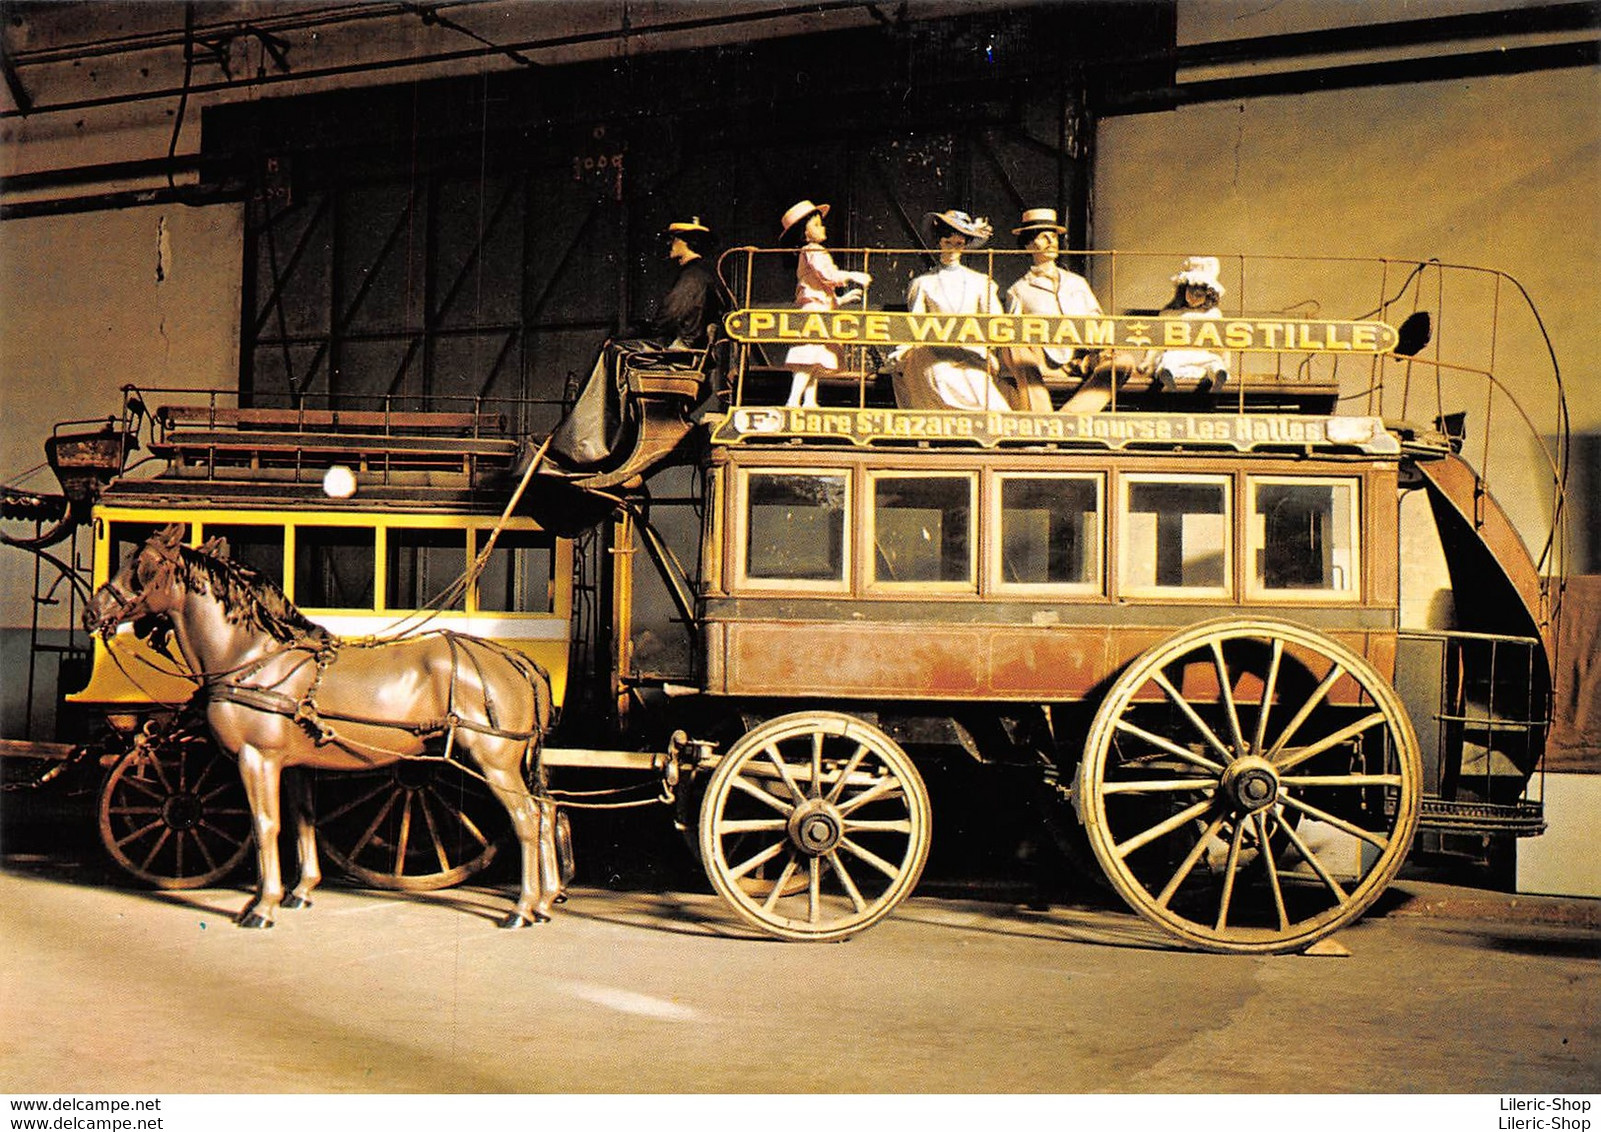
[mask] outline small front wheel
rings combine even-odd
[[[744,735],[724,754],[708,781],[699,824],[700,853],[714,887],[747,923],[782,939],[820,941],[843,939],[878,922],[915,888],[927,858],[931,835],[931,809],[925,784],[906,753],[882,731],[854,717],[835,712],[802,712],[767,721]]]

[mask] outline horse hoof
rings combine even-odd
[[[312,906],[312,901],[308,898],[299,896],[294,894],[290,894],[282,902],[280,906],[287,909],[297,909],[308,908]]]
[[[274,927],[273,921],[257,913],[252,912],[242,917],[238,922],[240,927],[254,929],[265,929]]]
[[[550,916],[535,911],[531,918],[517,911],[513,911],[500,921],[498,927],[505,929],[512,929],[529,927],[535,924],[549,922]]]

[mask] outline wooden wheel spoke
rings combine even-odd
[[[441,872],[448,872],[452,868],[441,833],[428,801],[428,794],[424,792],[418,796],[418,805],[423,817],[426,830],[435,851],[435,855]]]
[[[408,849],[412,819],[412,805],[413,799],[411,793],[407,792],[404,797],[401,813],[401,823],[396,843],[392,875],[398,877],[405,876],[405,862]]]
[[[1365,841],[1381,850],[1388,849],[1390,842],[1389,837],[1329,813],[1290,794],[1285,794],[1282,799],[1285,804],[1314,819],[1332,826],[1350,835]]]
[[[783,840],[779,840],[753,855],[737,865],[731,865],[729,869],[729,875],[736,880],[743,878],[762,865],[774,859],[787,848],[787,843]]]
[[[807,796],[794,779],[792,769],[777,749],[776,745],[770,743],[763,747],[763,752],[778,772],[782,780],[797,803],[805,801]]]
[[[1172,741],[1129,722],[1125,719],[1118,719],[1115,725],[1117,731],[1128,733],[1174,756],[1192,764],[1220,775],[1225,767]]]
[[[786,862],[784,867],[763,904],[764,911],[771,912],[784,892],[798,868],[798,861],[792,856]],[[775,849],[782,850],[783,845],[779,844]]]
[[[808,922],[814,924],[820,923],[822,910],[821,876],[822,872],[822,862],[820,858],[814,857],[808,860]]]
[[[216,859],[203,839],[199,835],[199,831],[204,826],[196,826],[188,832],[188,837],[193,840],[195,845],[206,864],[206,872],[214,871],[219,867]]]
[[[1334,895],[1342,906],[1349,903],[1350,896],[1323,864],[1321,860],[1305,842],[1289,823],[1281,823],[1280,827],[1286,837],[1302,857]]]
[[[1217,778],[1184,779],[1170,778],[1166,779],[1108,781],[1103,784],[1102,792],[1108,795],[1120,794],[1179,793],[1215,789],[1218,783]]]
[[[1272,643],[1272,653],[1268,672],[1264,681],[1254,737],[1250,748],[1251,752],[1260,754],[1264,746],[1266,728],[1282,660],[1284,649],[1284,642],[1275,636]]]
[[[866,910],[868,905],[848,871],[836,850],[827,853],[825,859],[838,878],[854,908],[858,913]]]
[[[1263,864],[1272,894],[1274,906],[1278,919],[1279,930],[1283,932],[1288,930],[1290,925],[1289,915],[1284,898],[1277,864],[1272,853],[1263,812],[1259,811],[1252,816],[1259,836],[1258,855]]]
[[[1294,776],[1285,776],[1281,781],[1285,786],[1298,788],[1315,787],[1336,787],[1355,786],[1360,787],[1387,786],[1400,787],[1403,778],[1398,774],[1354,774],[1341,774]]]
[[[815,798],[821,797],[822,769],[822,755],[824,743],[824,734],[820,730],[812,735],[811,754],[811,784],[808,797]]]
[[[171,828],[163,827],[154,844],[141,862],[141,868],[148,870],[160,851],[171,837]]]
[[[1280,748],[1281,757],[1276,762],[1276,767],[1281,773],[1355,737],[1368,729],[1385,722],[1387,718],[1383,712],[1374,712],[1314,743],[1287,753]]]
[[[349,854],[351,859],[355,860],[377,834],[380,826],[390,813],[394,806],[397,794],[392,791],[361,836],[357,840],[352,847]]]
[[[828,795],[828,802],[837,804],[851,776],[858,768],[869,752],[866,744],[858,743],[857,747],[840,774]]]
[[[872,867],[893,881],[900,877],[900,868],[860,845],[847,836],[841,839],[839,847]]]
[[[778,812],[787,816],[793,811],[794,806],[774,796],[770,791],[742,776],[737,776],[730,780],[730,786],[751,797],[761,801]]]
[[[1225,765],[1234,759],[1236,752],[1229,749],[1217,736],[1210,726],[1205,722],[1159,668],[1152,673],[1151,678],[1159,687],[1173,704],[1184,714],[1209,745],[1221,756]]]
[[[846,832],[855,833],[867,832],[872,833],[891,833],[910,834],[913,829],[913,823],[909,819],[871,820],[860,820],[847,822],[844,826]]]
[[[724,820],[719,825],[720,832],[724,834],[763,832],[780,832],[786,829],[787,822],[777,818],[757,818],[747,819]]]
[[[838,805],[838,812],[843,816],[850,814],[871,802],[890,800],[904,796],[899,780],[891,775],[887,775],[867,789]]]
[[[1281,751],[1287,746],[1298,730],[1324,700],[1336,681],[1346,672],[1344,666],[1336,662],[1328,673],[1279,735],[1270,750],[1263,753],[1270,762],[1276,762]]]
[[[1218,815],[1207,827],[1180,863],[1156,898],[1157,905],[1166,908],[1178,890],[1193,871],[1210,842],[1217,834],[1225,820],[1223,815]]]
[[[331,822],[351,812],[368,802],[383,795],[393,789],[393,783],[389,776],[385,775],[380,782],[370,790],[356,798],[320,816],[320,822]]]
[[[226,844],[233,845],[240,844],[247,838],[243,838],[236,832],[223,829],[213,824],[208,820],[202,820],[196,825],[196,830],[205,830]]]
[[[120,848],[128,845],[139,838],[159,828],[164,828],[164,823],[159,818],[125,834],[116,840],[116,845]]]
[[[1224,868],[1224,880],[1214,930],[1221,932],[1227,928],[1228,914],[1233,898],[1235,879],[1238,872],[1240,855],[1245,829],[1245,823],[1236,821],[1230,841],[1227,858]]]
[[[1243,735],[1233,694],[1233,679],[1229,672],[1222,650],[1221,640],[1213,639],[1210,647],[1219,684],[1220,694],[1236,752],[1243,754],[1248,750]]]
[[[1118,858],[1122,859],[1142,847],[1178,829],[1207,812],[1212,806],[1212,799],[1205,799],[1192,805],[1134,836],[1115,845],[1114,850]]]
[[[160,815],[163,807],[157,806],[113,806],[108,809],[108,813],[119,816],[138,815]]]
[[[164,802],[170,793],[156,789],[145,780],[129,775],[123,775],[118,782],[120,786],[134,791],[150,798],[159,803]]]

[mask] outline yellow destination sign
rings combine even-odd
[[[1196,319],[1119,316],[1084,317],[994,314],[949,315],[880,311],[805,311],[793,309],[747,308],[730,313],[724,320],[728,335],[739,342],[777,344],[826,343],[844,345],[937,345],[971,347],[1039,346],[1134,350],[1188,348],[1220,351],[1379,354],[1391,352],[1397,343],[1397,331],[1384,322],[1286,319]]]
[[[1081,443],[1116,449],[1131,445],[1208,445],[1244,450],[1276,446],[1353,448],[1373,454],[1399,453],[1399,445],[1378,418],[1297,416],[1258,414],[1114,413],[1091,414],[931,411],[861,408],[801,408],[782,406],[743,406],[714,421],[712,442],[725,445],[778,440],[843,441],[859,445],[914,441],[981,445]]]

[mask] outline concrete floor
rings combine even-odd
[[[491,926],[508,901],[502,890],[472,887],[407,898],[331,886],[310,910],[283,914],[273,931],[245,932],[230,923],[246,894],[235,889],[163,894],[124,887],[63,862],[12,857],[0,875],[0,1093],[64,1093],[1595,1093],[1601,1085],[1601,920],[1592,904],[1528,901],[1399,881],[1371,916],[1337,936],[1348,957],[1230,957],[1177,952],[1130,914],[1100,906],[1033,910],[1013,903],[915,897],[879,926],[844,944],[787,944],[749,936],[709,894],[578,888],[552,924],[512,933]]]

